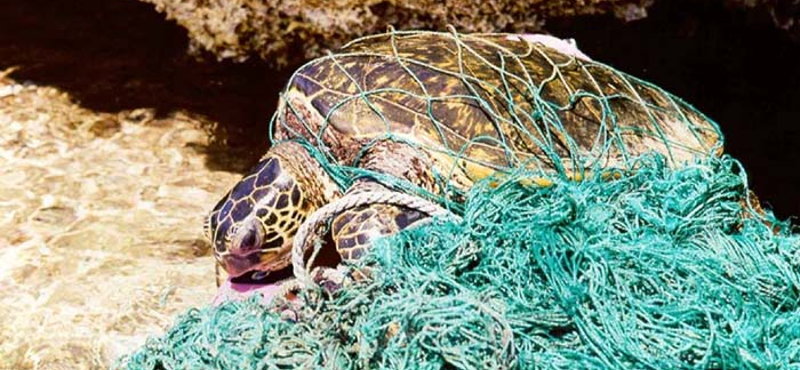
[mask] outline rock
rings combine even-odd
[[[142,0],[156,5],[156,9],[188,30],[193,49],[210,52],[220,59],[244,60],[253,57],[258,57],[275,66],[294,65],[306,59],[322,55],[325,49],[334,49],[356,37],[385,31],[390,25],[398,29],[443,29],[450,24],[460,32],[481,32],[502,31],[526,33],[539,31],[547,18],[597,14],[614,14],[623,19],[631,20],[646,17],[646,9],[654,0],[541,0],[525,1],[503,0],[492,1],[454,0],[445,2],[434,0],[344,0],[325,2],[314,0],[297,0],[275,1],[253,0],[234,1],[222,0]]]
[[[460,32],[504,32],[528,33],[541,31],[547,19],[591,15],[611,14],[623,21],[631,21],[646,18],[648,9],[657,0],[543,0],[523,1],[501,0],[489,2],[470,0],[453,0],[446,2],[431,0],[344,0],[325,2],[314,0],[297,0],[275,1],[253,0],[232,1],[222,0],[139,0],[156,5],[157,10],[187,29],[191,44],[190,49],[197,53],[209,52],[221,60],[227,59],[241,61],[254,57],[278,67],[294,66],[308,59],[324,54],[325,50],[337,48],[353,38],[385,31],[390,25],[398,29],[442,29],[451,24]],[[776,26],[787,31],[795,40],[800,40],[800,0],[724,0],[730,7],[749,9],[752,13],[771,18]]]

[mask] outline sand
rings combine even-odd
[[[172,113],[156,119],[149,109],[133,109],[110,113],[95,112],[76,105],[68,94],[53,87],[25,84],[8,77],[10,70],[0,73],[0,291],[0,369],[106,369],[115,358],[145,343],[147,336],[159,334],[172,323],[176,315],[192,307],[210,303],[215,293],[213,257],[202,235],[202,218],[223,192],[239,178],[237,173],[207,169],[203,153],[209,142],[209,122],[186,113]]]

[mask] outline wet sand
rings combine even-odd
[[[4,293],[0,298],[0,369],[84,369],[104,368],[118,356],[144,343],[145,336],[158,334],[187,308],[209,303],[215,293],[213,259],[202,235],[202,215],[215,203],[218,196],[239,177],[236,173],[208,170],[200,149],[208,145],[209,133],[200,126],[199,120],[181,113],[155,119],[151,110],[144,109],[105,113],[91,112],[72,103],[68,95],[52,87],[25,86],[7,77],[0,79],[0,180],[0,288]]]
[[[202,217],[266,148],[269,115],[284,78],[262,66],[250,64],[232,65],[187,56],[185,32],[146,5],[135,1],[88,0],[78,3],[26,0],[0,3],[0,292],[0,370],[51,369],[106,369],[117,357],[144,344],[147,336],[160,334],[186,309],[211,303],[215,293],[214,261],[202,234]]]

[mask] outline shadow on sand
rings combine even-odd
[[[176,111],[184,111],[205,117],[204,121],[219,123],[208,127],[214,132],[211,146],[199,149],[207,152],[207,164],[212,169],[242,171],[254,163],[267,148],[268,123],[279,91],[288,75],[270,69],[259,63],[234,64],[217,62],[212,58],[202,61],[187,55],[188,38],[182,28],[163,18],[151,5],[135,1],[82,0],[71,2],[36,0],[13,0],[0,3],[0,71],[10,67],[18,67],[10,76],[18,81],[57,87],[69,93],[85,108],[102,112],[116,112],[127,109],[150,108],[162,117]]]

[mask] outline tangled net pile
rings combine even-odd
[[[476,183],[455,211],[461,218],[440,217],[379,241],[365,259],[347,269],[345,275],[351,277],[368,265],[369,275],[346,279],[341,286],[320,285],[302,288],[297,295],[303,305],[297,306],[281,296],[266,305],[258,298],[188,311],[164,336],[150,339],[145,346],[117,363],[120,369],[661,369],[800,369],[800,238],[792,233],[790,224],[757,207],[749,192],[745,172],[736,160],[727,156],[706,155],[676,167],[667,155],[649,153],[630,157],[612,168],[595,166],[578,182],[565,171],[550,172],[547,184],[529,180],[544,174],[524,166]],[[564,108],[536,95],[547,113]],[[609,151],[621,133],[607,128]],[[559,114],[542,114],[538,117],[555,124]],[[618,97],[592,95],[601,103]],[[357,170],[341,166],[339,174]],[[613,127],[613,112],[609,111],[609,127]]]

